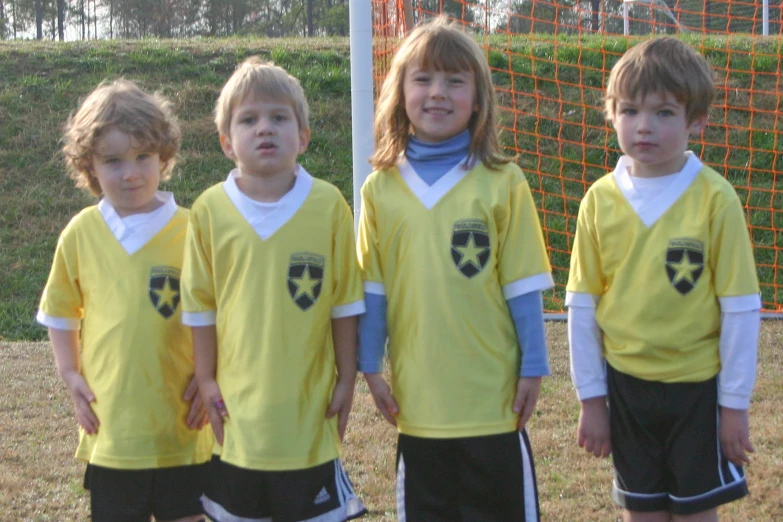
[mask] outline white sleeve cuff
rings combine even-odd
[[[81,324],[81,319],[57,317],[50,316],[39,310],[36,316],[36,321],[40,324],[47,327],[62,330],[80,330]]]
[[[360,315],[366,311],[365,303],[363,299],[361,300],[346,304],[333,307],[331,313],[331,318],[336,319]]]
[[[749,294],[749,295],[726,297],[719,297],[720,308],[722,313],[735,313],[760,310],[763,307],[760,295],[758,294]]]
[[[181,322],[185,325],[193,327],[211,326],[216,324],[216,311],[204,312],[184,312],[183,310]]]
[[[602,335],[595,318],[595,309],[588,307],[573,307],[568,308],[568,336],[570,351],[570,369],[571,377],[579,399],[584,400],[594,397],[607,395],[607,383],[605,363],[602,351]]]
[[[385,288],[383,283],[366,281],[364,283],[364,289],[365,293],[380,295],[385,295]]]
[[[502,288],[503,296],[507,301],[515,297],[535,291],[545,290],[554,287],[554,282],[551,273],[545,272],[522,279],[517,280],[503,286]]]
[[[588,293],[574,292],[566,292],[565,305],[568,307],[578,307],[596,309],[600,300],[600,296]]]
[[[722,313],[721,318],[721,329],[719,345],[721,368],[718,380],[718,405],[734,409],[747,409],[750,403],[750,399],[755,382],[757,361],[758,341],[760,326],[760,310],[733,313]]]

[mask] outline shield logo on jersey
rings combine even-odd
[[[289,265],[287,280],[288,291],[296,305],[303,310],[309,309],[317,300],[321,292],[325,261],[323,256],[312,253],[305,252],[292,254]]]
[[[670,240],[667,248],[665,268],[668,277],[671,283],[680,294],[685,295],[691,291],[695,286],[704,269],[704,254],[703,243],[697,240],[685,238],[679,238]]]
[[[151,268],[149,283],[149,296],[152,303],[158,313],[159,313],[166,319],[170,318],[175,312],[180,301],[180,270],[174,267],[164,266]]]
[[[451,256],[458,270],[468,278],[472,278],[484,268],[490,256],[490,241],[486,222],[478,220],[462,220],[455,223],[451,243]]]

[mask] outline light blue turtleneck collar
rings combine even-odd
[[[408,161],[422,180],[430,187],[468,155],[471,137],[470,132],[467,128],[459,134],[445,141],[438,143],[425,143],[411,135],[405,154]]]

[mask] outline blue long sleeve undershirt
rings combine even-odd
[[[541,291],[534,291],[506,300],[515,326],[520,352],[520,360],[519,377],[536,377],[550,375],[543,314],[543,300]],[[387,303],[385,295],[366,293],[365,298],[366,311],[359,319],[359,336],[358,367],[362,373],[381,373],[383,369],[383,361],[388,332],[387,325]]]
[[[506,300],[515,326],[521,356],[519,373],[519,377],[536,377],[550,374],[543,317],[543,301],[541,291],[534,291]],[[431,186],[469,154],[470,132],[466,130],[456,136],[441,143],[434,144],[424,143],[411,136],[406,152],[406,158],[422,180]],[[358,362],[359,370],[365,373],[379,373],[383,371],[383,360],[388,333],[387,322],[387,301],[385,295],[367,293],[365,297],[366,313],[359,317],[359,339]]]

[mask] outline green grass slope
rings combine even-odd
[[[182,150],[174,179],[166,186],[187,207],[203,189],[223,179],[232,165],[222,154],[212,120],[212,107],[221,87],[239,61],[255,53],[280,64],[300,79],[311,103],[312,140],[301,162],[310,172],[337,185],[351,202],[352,182],[349,42],[345,39],[274,40],[254,39],[203,40],[152,40],[78,43],[0,42],[0,340],[44,339],[46,331],[35,324],[34,315],[48,272],[58,233],[79,209],[94,202],[66,177],[59,151],[63,123],[85,95],[104,79],[129,78],[149,90],[158,90],[173,100],[183,131]],[[536,193],[552,255],[558,289],[546,297],[551,310],[560,306],[567,272],[569,244],[575,224],[576,209],[586,186],[616,160],[616,141],[604,125],[600,111],[601,86],[606,72],[628,44],[624,38],[587,38],[579,40],[566,36],[532,42],[527,39],[489,39],[489,58],[504,106],[502,116],[504,142],[516,153]],[[781,39],[712,39],[692,42],[704,45],[723,86],[712,126],[705,134],[708,147],[696,147],[706,161],[726,166],[724,173],[734,182],[747,206],[766,304],[783,303],[783,291],[774,284],[783,280],[783,270],[775,267],[783,242],[783,194],[783,177],[776,176],[783,147],[783,121],[780,116]]]

